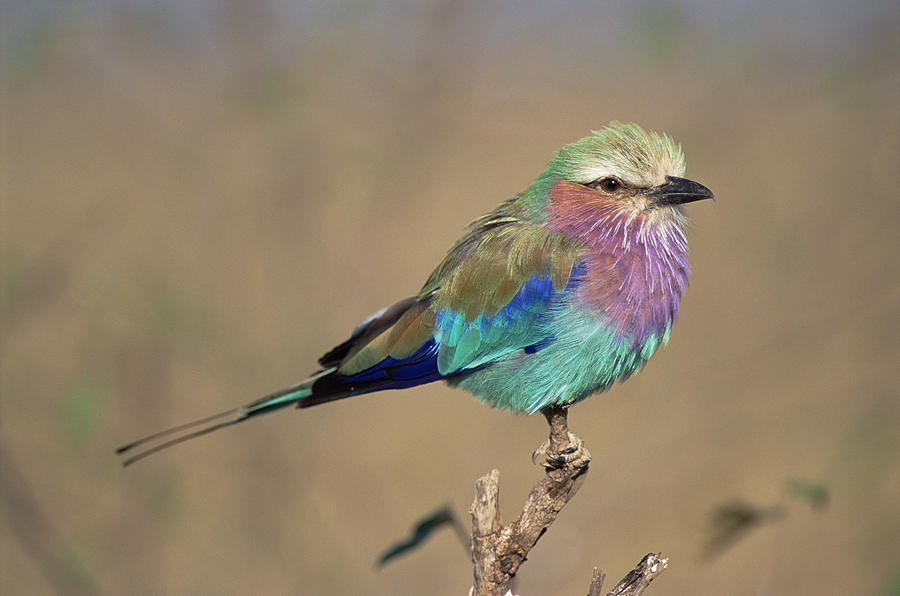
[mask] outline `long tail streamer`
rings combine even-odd
[[[116,454],[125,454],[140,446],[174,435],[179,435],[128,457],[121,462],[124,467],[148,456],[183,442],[241,422],[248,419],[277,410],[296,403],[311,393],[308,380],[271,394],[245,405],[155,433],[120,447],[116,450]]]

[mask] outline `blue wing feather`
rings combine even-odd
[[[356,394],[379,390],[405,388],[450,377],[480,369],[511,352],[522,350],[529,354],[534,354],[551,343],[554,337],[545,324],[555,304],[580,281],[584,266],[577,262],[573,267],[571,276],[565,288],[557,291],[550,276],[536,275],[525,281],[510,301],[489,318],[481,314],[468,321],[462,311],[448,308],[438,309],[432,334],[415,352],[400,360],[389,356],[363,371],[350,375],[335,374],[321,380],[319,389],[337,393],[342,387]]]
[[[480,314],[469,322],[462,311],[446,308],[437,311],[434,336],[438,342],[437,367],[442,374],[451,374],[484,365],[511,352],[549,340],[549,334],[544,323],[549,315],[553,304],[570,288],[570,283],[564,290],[556,291],[551,276],[535,275],[525,281],[511,300],[494,315],[489,317]]]

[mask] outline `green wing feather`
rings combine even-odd
[[[522,349],[545,339],[546,330],[536,324],[547,314],[548,302],[540,297],[531,302],[519,292],[528,293],[527,285],[537,279],[552,284],[552,294],[557,295],[565,289],[577,260],[580,246],[561,236],[552,233],[542,226],[504,214],[499,210],[474,222],[428,279],[415,301],[394,324],[377,335],[357,343],[339,365],[338,372],[345,375],[356,374],[376,365],[388,357],[401,360],[415,353],[430,340],[435,340],[440,374],[448,375],[480,366],[513,351]],[[509,307],[517,295],[515,317],[499,311]]]

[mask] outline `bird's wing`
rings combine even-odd
[[[512,351],[530,348],[536,350],[550,339],[540,322],[568,285],[576,269],[578,247],[537,225],[525,224],[511,218],[478,221],[454,247],[428,280],[419,296],[400,302],[364,322],[347,342],[323,357],[322,364],[336,366],[338,376],[352,383],[384,382],[391,387],[404,387],[434,380],[481,367]]]

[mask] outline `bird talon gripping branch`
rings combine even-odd
[[[561,149],[528,187],[473,222],[416,294],[382,310],[361,322],[346,341],[319,358],[320,370],[297,384],[227,412],[158,433],[118,449],[122,454],[142,445],[150,447],[122,461],[126,464],[186,440],[289,406],[305,407],[388,389],[401,389],[440,380],[469,391],[488,404],[522,414],[564,408],[633,375],[668,339],[689,274],[683,204],[714,197],[709,188],[683,177],[685,166],[681,148],[665,135],[646,131],[634,124],[614,123]],[[552,466],[590,460],[579,439],[573,452],[555,446],[543,460]]]
[[[592,458],[589,452],[585,447],[581,438],[569,431],[568,435],[569,443],[563,449],[553,450],[552,442],[549,438],[532,454],[532,460],[535,465],[540,465],[546,469],[559,469],[568,467],[577,468],[583,468],[588,466]]]

